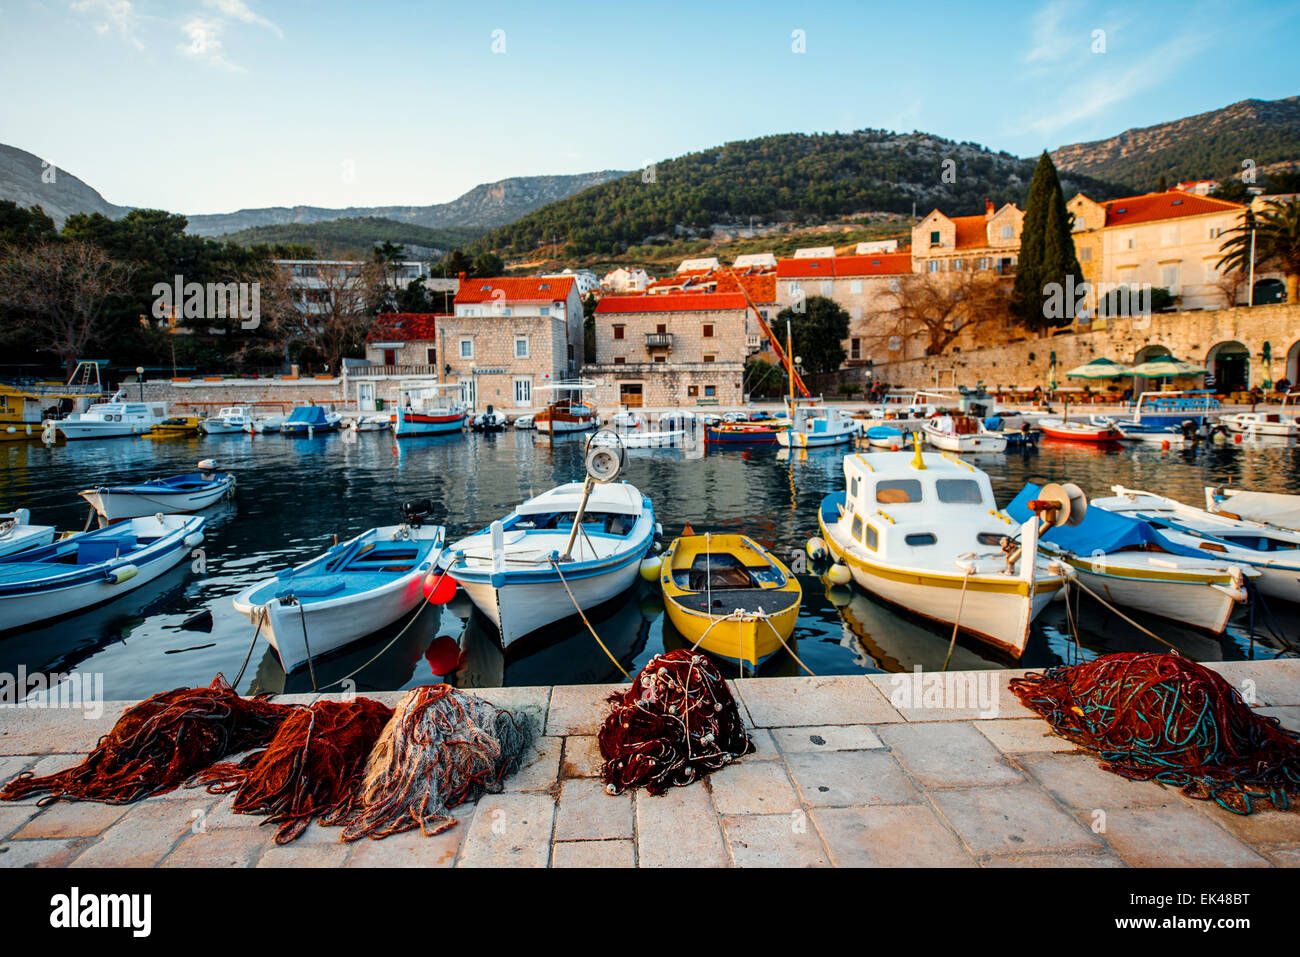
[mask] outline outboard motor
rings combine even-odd
[[[212,481],[218,465],[214,459],[202,459],[197,464],[202,478],[206,481]]]
[[[1199,437],[1198,428],[1195,420],[1187,419],[1180,424],[1180,429],[1185,439],[1189,441],[1196,441]]]
[[[431,501],[427,498],[403,503],[402,510],[404,522],[411,527],[416,528],[422,527],[433,511]]]

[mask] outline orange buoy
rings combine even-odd
[[[431,571],[425,578],[422,585],[423,594],[428,601],[434,604],[445,605],[454,597],[458,586],[454,578],[447,574]]]

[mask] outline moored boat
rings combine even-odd
[[[246,431],[248,427],[253,421],[251,406],[241,405],[221,408],[215,415],[203,420],[199,426],[200,430],[208,435],[231,434]]]
[[[424,599],[423,582],[434,569],[445,543],[443,526],[412,523],[409,519],[401,524],[372,528],[308,561],[248,587],[233,599],[234,608],[266,635],[287,673],[313,659],[346,646],[389,625],[411,612]]]
[[[163,515],[136,518],[62,539],[41,547],[27,549],[0,558],[0,632],[71,614],[115,599],[152,580],[189,558],[190,550],[202,542],[204,519],[199,516]]]
[[[54,539],[56,529],[51,526],[31,525],[30,520],[30,511],[24,508],[8,513],[0,514],[0,557],[13,554],[31,548],[50,544]]]
[[[1083,443],[1102,444],[1118,442],[1122,437],[1113,422],[1086,422],[1053,417],[1040,419],[1038,425],[1044,436],[1055,439]]]
[[[722,658],[741,661],[756,667],[782,649],[791,637],[802,601],[802,589],[797,579],[783,563],[745,535],[707,533],[680,537],[673,541],[663,556],[660,577],[666,611],[674,626],[690,644]]]
[[[1300,495],[1284,493],[1252,491],[1225,487],[1206,487],[1206,511],[1242,521],[1253,522],[1287,531],[1300,532]]]
[[[148,433],[152,438],[196,435],[200,430],[201,423],[205,421],[198,416],[187,415],[185,416],[169,416],[151,427]]]
[[[764,422],[750,422],[746,421],[724,422],[708,425],[704,429],[705,444],[769,444],[776,443],[778,434],[788,430],[789,420],[775,420]]]
[[[555,391],[557,398],[542,411],[534,415],[534,428],[539,432],[553,435],[563,433],[587,431],[598,426],[596,407],[584,398],[585,393],[594,389],[597,384],[588,380],[559,381],[553,385],[539,387],[538,391]]]
[[[926,421],[923,427],[924,439],[932,446],[946,451],[967,453],[980,452],[996,453],[1006,451],[1007,438],[999,433],[989,431],[977,417],[963,414],[938,415]]]
[[[820,400],[802,400],[792,399],[793,411],[788,427],[775,433],[779,445],[792,448],[815,448],[850,443],[861,430],[861,425],[839,408],[827,406]]]
[[[336,431],[341,420],[341,416],[335,413],[327,413],[321,406],[298,406],[282,424],[280,430],[282,434],[290,436],[312,435]]]
[[[48,436],[54,430],[68,441],[136,436],[146,433],[166,416],[165,406],[161,403],[132,402],[124,400],[124,394],[120,391],[108,402],[94,403],[81,413],[72,413],[60,419],[45,422],[45,431]]]
[[[452,385],[441,384],[427,385],[403,390],[399,406],[391,417],[391,429],[397,438],[427,435],[448,434],[463,431],[468,413],[463,401],[465,388],[461,383]]]
[[[198,463],[199,471],[157,479],[134,485],[105,486],[84,490],[79,493],[105,521],[112,522],[149,515],[188,513],[202,510],[231,495],[235,486],[235,475],[216,471],[216,462],[206,459]]]
[[[890,425],[875,425],[867,428],[866,435],[868,442],[872,447],[896,451],[904,448],[912,442],[912,435]]]

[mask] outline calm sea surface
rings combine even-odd
[[[212,457],[239,478],[235,500],[206,511],[205,569],[179,568],[112,604],[39,628],[0,637],[0,672],[102,672],[106,699],[134,699],[173,687],[207,684],[218,671],[234,680],[248,651],[254,628],[233,610],[230,598],[245,586],[373,526],[397,522],[401,502],[428,497],[452,540],[508,513],[521,499],[582,475],[583,439],[548,440],[529,431],[396,441],[388,433],[340,434],[307,439],[239,435],[159,440],[137,438],[56,445],[0,442],[0,511],[30,507],[35,522],[80,530],[89,510],[76,491],[96,485],[131,483],[191,470],[199,458]],[[817,531],[816,509],[825,493],[843,490],[842,449],[798,453],[761,448],[747,451],[630,450],[625,478],[651,497],[668,541],[689,522],[695,530],[744,531],[787,559]],[[399,641],[355,676],[358,691],[408,688],[443,678],[462,687],[613,681],[621,677],[576,617],[529,642],[527,653],[504,656],[489,625],[461,595],[447,607],[429,606]],[[1256,443],[1168,452],[1142,447],[1107,450],[1046,444],[1036,452],[970,458],[990,475],[1000,504],[1005,505],[1026,481],[1074,480],[1092,497],[1117,483],[1168,494],[1199,506],[1205,485],[1230,484],[1253,489],[1300,492],[1300,450],[1293,445]],[[795,634],[799,656],[818,675],[942,667],[949,631],[887,606],[856,589],[831,592],[816,577],[801,576],[805,602]],[[1021,667],[1037,667],[1118,650],[1166,650],[1162,646],[1084,596],[1078,611],[1078,649],[1062,602],[1054,603],[1036,622]],[[657,589],[642,583],[626,602],[604,610],[592,624],[630,673],[680,638],[666,621]],[[1139,613],[1135,618],[1197,660],[1276,655],[1277,643],[1261,636],[1252,650],[1249,619],[1240,613],[1225,636],[1214,638]],[[259,638],[239,685],[241,691],[308,691],[312,682],[305,669],[286,676],[264,638]],[[343,677],[370,660],[398,632],[395,628],[315,665],[320,684]],[[974,641],[959,637],[951,668],[1013,667]],[[1293,641],[1300,636],[1297,607],[1278,604],[1271,613]],[[785,655],[764,665],[762,675],[801,674],[794,661]],[[211,630],[182,628],[187,618],[205,609],[212,613]],[[462,648],[458,662],[447,637]]]

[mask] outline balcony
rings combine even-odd
[[[671,349],[673,336],[667,333],[650,333],[646,335],[646,348],[651,350],[656,349]]]

